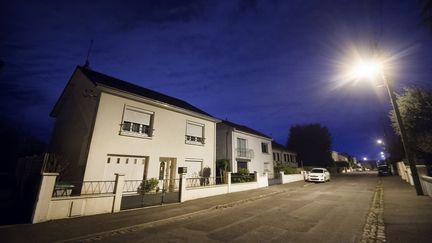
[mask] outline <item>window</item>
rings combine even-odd
[[[154,113],[137,108],[129,106],[125,106],[123,117],[123,122],[122,120],[120,135],[126,135],[140,137],[152,137],[153,129],[153,119]]]
[[[269,153],[268,148],[268,143],[261,142],[263,143],[261,143],[262,153]]]
[[[205,143],[204,132],[204,124],[201,124],[193,122],[187,121],[186,128],[186,143],[190,144],[194,144],[201,145]]]
[[[288,157],[289,155],[288,154],[284,154],[284,161],[287,162],[289,161]]]
[[[237,171],[241,169],[248,169],[248,162],[244,161],[237,161]]]
[[[280,153],[276,153],[277,155],[277,161],[280,161]]]
[[[276,161],[276,154],[277,153],[273,152],[273,160]]]
[[[247,150],[246,143],[246,139],[238,138],[237,139],[237,151],[238,157],[247,157]]]

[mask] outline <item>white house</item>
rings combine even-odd
[[[63,173],[64,178],[70,180],[98,181],[114,180],[116,173],[124,174],[126,180],[139,180],[152,178],[163,179],[169,179],[178,178],[177,167],[188,167],[188,177],[200,174],[201,168],[210,167],[213,175],[215,170],[216,151],[216,124],[219,120],[186,102],[103,74],[84,67],[78,66],[72,76],[54,107],[51,116],[55,118],[55,125],[52,140],[52,151],[57,154],[57,158],[64,164],[65,169]]]
[[[273,177],[272,149],[271,142],[272,142],[272,138],[266,135],[248,127],[227,121],[223,121],[217,124],[217,150],[216,155],[217,159],[228,159],[231,164],[231,171],[236,172],[241,168],[245,168],[252,172],[264,173],[265,172],[269,173],[269,177]]]
[[[289,150],[284,146],[280,144],[273,141],[272,143],[273,155],[273,161],[275,166],[285,164],[291,167],[298,167],[297,157],[297,153],[294,152]]]

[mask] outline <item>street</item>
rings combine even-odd
[[[106,242],[211,242],[225,241],[236,242],[324,242],[360,242],[363,230],[375,188],[379,180],[375,173],[359,173],[334,177],[329,183],[305,183],[301,186],[293,188],[283,185],[274,186],[281,192],[268,197],[243,203],[229,207],[210,210],[189,217],[128,230],[84,238],[74,240],[102,240]]]

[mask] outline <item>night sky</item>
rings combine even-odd
[[[379,150],[374,143],[375,139],[383,136],[383,127],[388,126],[387,117],[390,106],[385,89],[369,82],[354,82],[343,75],[343,70],[351,61],[353,56],[365,55],[376,47],[384,53],[388,64],[387,75],[397,90],[408,85],[432,86],[432,31],[422,24],[419,3],[414,0],[393,1],[361,0],[323,0],[257,1],[251,0],[199,1],[23,1],[2,1],[0,8],[0,58],[4,64],[0,71],[1,119],[21,128],[48,142],[54,121],[48,115],[77,65],[83,65],[92,39],[94,43],[90,56],[90,65],[92,69],[184,100],[219,118],[246,125],[272,136],[277,142],[285,144],[290,126],[295,124],[320,123],[329,128],[333,138],[333,149],[360,157],[378,158]]]

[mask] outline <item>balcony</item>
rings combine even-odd
[[[254,158],[254,151],[252,149],[242,148],[236,148],[236,158],[250,159]]]

